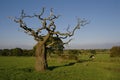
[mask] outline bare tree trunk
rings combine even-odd
[[[47,58],[46,54],[47,56],[46,51],[45,44],[37,43],[36,47],[36,51],[35,54],[36,52],[36,57],[35,70],[37,71],[41,71],[41,72],[46,70],[48,66],[47,62]]]

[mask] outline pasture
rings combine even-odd
[[[48,58],[48,62],[49,68],[47,71],[43,72],[37,72],[34,70],[35,58],[36,57],[14,57],[16,56],[8,57],[9,56],[5,57],[1,56],[0,59],[0,80],[120,80],[120,58],[113,58],[109,57],[109,54],[96,54],[94,60],[89,60],[89,55],[80,55],[79,57],[79,61],[71,60],[66,60],[59,58],[56,57]]]

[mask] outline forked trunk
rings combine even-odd
[[[36,57],[35,70],[41,72],[46,70],[48,66],[47,62],[46,49],[44,44],[38,43],[36,46],[36,52],[35,53]]]

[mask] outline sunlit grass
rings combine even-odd
[[[45,72],[37,72],[34,70],[35,58],[33,57],[0,57],[0,80],[120,80],[120,58],[110,58],[108,54],[96,54],[95,57],[95,59],[91,61],[89,59],[89,55],[81,55],[79,58],[80,61],[70,60],[64,60],[60,58],[48,58],[49,69]]]

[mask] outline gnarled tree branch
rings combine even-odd
[[[54,22],[54,20],[58,19],[60,15],[56,16],[55,14],[54,16],[53,9],[52,7],[50,10],[50,15],[49,16],[44,18],[42,17],[44,13],[45,9],[46,8],[42,8],[42,12],[41,10],[40,14],[34,14],[33,16],[27,15],[25,14],[24,10],[22,10],[20,18],[13,18],[14,22],[19,23],[21,28],[24,29],[25,33],[27,33],[34,37],[35,40],[38,41],[45,40],[46,41],[47,37],[46,40],[45,37],[43,37],[41,33],[43,31],[41,30],[46,30],[47,32],[45,36],[49,35],[48,37],[51,36],[57,35],[55,36],[62,39],[65,39],[73,36],[76,30],[79,29],[80,29],[81,26],[86,26],[84,25],[88,24],[87,20],[83,19],[79,19],[76,21],[78,21],[76,26],[74,27],[72,31],[69,31],[69,25],[66,31],[68,32],[64,33],[59,32],[61,31],[56,31],[56,26]],[[26,18],[32,18],[35,17],[39,19],[40,20],[41,20],[42,27],[38,28],[37,30],[33,30],[33,29],[28,27],[26,23],[25,23],[23,19]],[[47,22],[48,21],[51,23],[47,24]],[[69,42],[72,40],[70,39],[68,42]]]
[[[88,24],[87,20],[83,19],[85,20],[82,20],[78,19],[78,22],[76,26],[74,27],[72,31],[69,31],[69,27],[68,25],[67,32],[66,33],[62,33],[58,31],[52,33],[57,35],[60,36],[64,36],[64,39],[68,37],[69,37],[73,36],[76,30],[79,29],[80,29],[80,27],[85,25]]]

